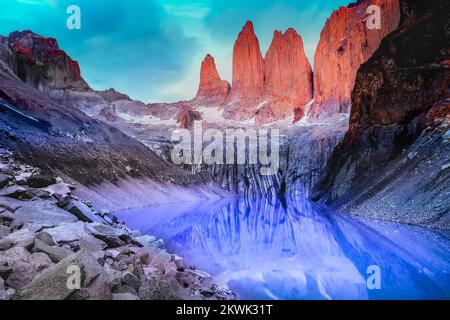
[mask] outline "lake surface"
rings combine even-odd
[[[306,201],[295,199],[272,201],[260,199],[250,201],[238,198],[199,203],[185,203],[130,210],[118,214],[119,219],[125,221],[130,228],[139,230],[145,234],[151,234],[163,239],[168,250],[183,257],[186,263],[210,273],[218,284],[226,285],[242,299],[450,299],[450,233],[446,232],[372,220],[358,220],[337,214],[332,214],[319,205]]]

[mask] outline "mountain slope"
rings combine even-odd
[[[318,189],[315,198],[349,213],[442,228],[450,229],[450,208],[448,200],[450,193],[450,62],[450,33],[448,29],[450,18],[450,3],[444,0],[423,1],[401,0],[401,21],[398,29],[383,40],[379,50],[359,69],[352,95],[352,106],[349,130],[344,139],[336,148],[328,163],[328,175]]]

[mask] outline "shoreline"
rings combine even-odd
[[[163,242],[150,235],[143,235],[138,231],[133,231],[118,221],[114,214],[107,212],[94,210],[91,202],[83,201],[73,195],[75,187],[66,183],[60,178],[41,174],[39,169],[16,162],[10,152],[0,148],[0,300],[33,300],[37,299],[56,300],[72,299],[79,300],[160,300],[171,299],[194,300],[234,300],[236,296],[228,290],[220,288],[214,283],[210,275],[185,264],[182,258],[165,250]],[[72,288],[66,283],[69,279],[68,271],[70,266],[80,267],[80,286]]]

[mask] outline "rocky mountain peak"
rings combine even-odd
[[[258,39],[254,31],[253,25],[251,21],[247,21],[238,36],[233,49],[233,73],[232,98],[253,98],[258,97],[262,93],[264,81],[264,63],[260,48]]]
[[[221,79],[216,67],[214,59],[210,54],[207,54],[203,61],[201,65],[200,76],[200,82],[198,91],[195,99],[208,100],[212,100],[212,102],[216,102],[223,103],[228,98],[231,87],[229,83]]]
[[[56,39],[40,36],[29,30],[12,32],[8,37],[4,37],[0,49],[0,59],[6,62],[20,79],[29,84],[44,91],[58,90],[72,88],[87,90],[90,88],[82,78],[78,62],[70,58],[65,51],[60,49]]]
[[[312,70],[309,62],[305,54],[302,39],[295,29],[289,27],[284,34],[280,30],[275,30],[272,42],[265,56],[265,94],[273,100],[277,100],[277,103],[273,103],[270,112],[282,117],[293,114],[294,109],[303,110],[305,105],[312,99]]]

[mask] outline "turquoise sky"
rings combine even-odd
[[[269,45],[275,29],[284,30],[293,26],[303,37],[306,52],[312,64],[316,44],[326,20],[333,10],[348,4],[350,0],[276,0],[207,0],[203,1],[159,0],[0,0],[0,35],[6,35],[13,31],[29,29],[44,36],[57,38],[60,46],[74,59],[80,62],[82,75],[94,89],[114,88],[146,102],[174,101],[191,98],[195,95],[198,84],[200,62],[208,52],[215,57],[219,72],[224,79],[231,81],[231,59],[234,40],[246,20],[252,20],[264,55]],[[66,8],[74,3],[81,8],[81,30],[67,30],[66,25]]]

